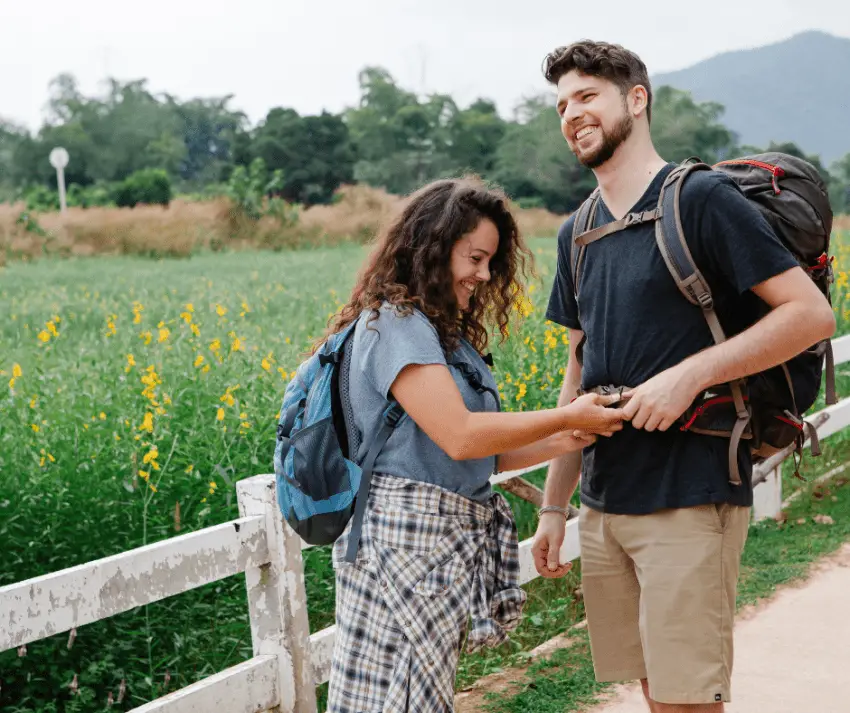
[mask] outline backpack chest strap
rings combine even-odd
[[[579,234],[575,239],[576,245],[583,247],[616,232],[620,231],[631,226],[654,221],[662,216],[662,211],[660,207],[649,211],[637,212],[630,213],[618,220]]]

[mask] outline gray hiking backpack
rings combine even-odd
[[[673,169],[664,181],[655,210],[629,214],[617,221],[592,229],[599,198],[599,188],[579,207],[573,227],[570,262],[576,299],[586,245],[636,224],[654,221],[657,246],[683,297],[702,311],[716,344],[725,341],[726,334],[716,314],[711,289],[693,259],[682,227],[679,201],[682,185],[694,171],[717,170],[726,173],[769,222],[774,231],[831,304],[830,289],[833,277],[829,246],[833,218],[827,188],[816,168],[804,160],[783,153],[771,152],[723,161],[712,166],[691,158]],[[834,364],[831,342],[827,338],[777,367],[728,384],[717,385],[700,395],[678,421],[680,430],[730,438],[729,459],[730,482],[741,484],[737,455],[741,440],[747,441],[754,463],[759,462],[795,444],[795,474],[798,478],[803,445],[809,435],[813,456],[821,455],[816,430],[802,416],[816,401],[824,375],[826,404],[836,404]],[[581,364],[581,343],[576,350]]]

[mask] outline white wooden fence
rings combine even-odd
[[[274,709],[283,713],[315,713],[316,705],[315,687],[328,680],[335,633],[333,626],[312,634],[309,630],[301,550],[307,547],[282,520],[277,504],[273,475],[259,475],[236,483],[240,519],[0,588],[0,651],[10,649],[166,598],[245,571],[254,655],[251,659],[135,709],[133,713],[206,713],[212,710],[245,713]],[[754,520],[778,515],[781,505],[780,456],[757,467],[753,482],[761,481],[754,491]],[[811,417],[822,439],[850,425],[850,397]],[[561,551],[562,561],[579,558],[577,519],[570,519]],[[526,583],[537,577],[531,554],[531,539],[520,543],[521,582]],[[850,336],[834,341],[836,365],[850,361]],[[540,466],[496,475],[491,481],[497,485],[535,470]]]

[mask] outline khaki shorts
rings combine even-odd
[[[730,683],[733,660],[733,626],[740,560],[748,530],[751,509],[727,504],[708,505],[666,510],[647,515],[621,515],[601,513],[585,506],[580,509],[580,534],[582,582],[593,662],[597,681],[648,679],[650,699],[667,704],[695,704],[731,701]]]

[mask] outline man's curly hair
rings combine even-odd
[[[562,76],[574,70],[586,75],[603,78],[615,84],[624,96],[635,86],[642,85],[647,91],[647,120],[651,122],[652,91],[647,68],[642,60],[633,52],[617,44],[586,40],[582,40],[566,46],[558,47],[544,57],[542,70],[545,78],[550,84],[557,85]]]

